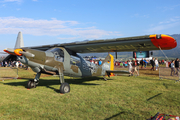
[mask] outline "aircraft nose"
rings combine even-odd
[[[155,46],[158,48],[160,47],[161,49],[166,50],[174,48],[178,45],[177,44],[176,40],[172,37],[167,35],[161,34],[157,35],[150,35],[151,41],[154,45]]]

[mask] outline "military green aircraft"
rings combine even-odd
[[[30,47],[21,47],[14,49],[7,48],[3,50],[12,55],[17,56],[17,60],[30,67],[33,71],[37,73],[34,80],[30,80],[28,83],[28,88],[35,88],[38,84],[41,73],[46,73],[53,72],[58,73],[61,85],[60,88],[60,93],[66,93],[70,92],[70,88],[69,84],[64,81],[64,76],[85,77],[96,76],[102,76],[109,75],[112,73],[123,72],[127,73],[124,71],[114,71],[113,55],[108,54],[108,55],[100,66],[94,64],[90,62],[83,59],[78,53],[87,53],[108,52],[112,52],[137,51],[142,51],[157,50],[161,49],[164,50],[168,50],[176,47],[177,45],[176,40],[168,35],[160,34],[150,35],[123,38],[94,40],[92,41],[84,41],[68,43],[56,44],[40,46]],[[20,42],[22,35],[21,31],[18,36]]]

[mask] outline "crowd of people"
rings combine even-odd
[[[19,61],[7,61],[9,62],[6,61],[2,62],[4,61],[0,61],[0,67],[12,67],[21,68],[25,66]]]
[[[163,60],[158,60],[158,58],[154,58],[154,56],[151,60],[147,60],[143,58],[140,60],[136,60],[136,62],[135,61],[135,60],[134,58],[131,62],[131,60],[123,61],[117,61],[113,64],[117,67],[128,67],[130,73],[133,74],[135,70],[136,71],[137,71],[135,65],[136,66],[140,66],[138,67],[142,69],[143,68],[147,69],[146,68],[147,66],[151,66],[150,70],[155,71],[155,70],[157,71],[159,67],[159,65],[164,65],[165,63],[166,67],[172,68],[171,69],[171,76],[176,75],[178,76],[179,74],[179,58],[176,58],[176,60],[169,61]],[[136,65],[134,64],[136,63],[137,64]],[[134,66],[134,70],[133,68]]]
[[[152,60],[147,60],[143,58],[140,60],[136,60],[137,64],[137,66],[140,66],[142,68],[146,68],[148,66],[152,65],[152,63],[155,68],[156,66],[156,70],[158,70],[159,64],[163,64],[162,65],[166,63],[166,61],[164,60],[158,60],[158,58],[152,58]],[[128,67],[128,64],[129,60],[125,61],[115,61],[114,65],[118,67]],[[155,70],[154,68],[152,69]]]

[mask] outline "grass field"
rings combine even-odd
[[[159,80],[158,71],[140,70],[140,76],[136,77],[118,76],[111,77],[108,81],[104,81],[102,77],[86,78],[77,78],[73,79],[69,77],[65,77],[66,82],[70,83],[71,89],[70,93],[61,95],[59,92],[59,88],[60,86],[58,77],[42,75],[39,85],[34,89],[26,90],[26,85],[29,80],[34,78],[34,73],[30,70],[25,70],[19,69],[19,77],[22,79],[14,80],[10,80],[0,81],[0,119],[4,120],[11,119],[20,119],[24,120],[41,119],[64,119],[71,120],[98,119],[96,120],[102,119],[111,120],[109,119],[128,120],[144,120],[157,113],[157,112],[175,115],[180,115],[180,83],[176,83],[172,80]]]

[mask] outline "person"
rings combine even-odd
[[[142,60],[144,61],[144,68],[146,68],[148,61],[147,63],[146,59]]]
[[[155,66],[154,56],[150,62],[152,66],[151,70],[155,71],[154,70],[154,64]]]
[[[171,65],[171,77],[174,73],[175,75],[175,69],[174,60],[172,60]],[[172,73],[173,73],[173,74],[172,75]]]
[[[143,63],[144,65],[143,57],[141,61],[140,60],[141,68],[143,68]]]
[[[128,62],[128,70],[130,74],[129,76],[133,76],[132,69],[132,63],[130,59]]]
[[[7,66],[7,62],[6,60],[4,65],[5,65],[6,68]]]
[[[98,63],[98,65],[101,65],[102,64],[102,60],[100,59]]]
[[[19,62],[17,60],[16,64],[16,68],[20,67],[19,66]]]
[[[162,66],[164,64],[164,60],[162,60],[161,62]]]
[[[117,60],[114,65],[117,66],[119,66],[119,62]]]
[[[1,63],[1,67],[3,67],[3,60]]]
[[[166,64],[166,67],[169,67],[169,62],[167,60],[165,64]]]
[[[123,67],[123,62],[121,62],[120,65],[120,67]]]
[[[135,59],[133,59],[132,64],[133,68],[132,73],[133,75],[135,71],[137,75],[138,77],[139,75],[137,69],[136,65],[137,66]]]
[[[155,58],[155,62],[156,70],[157,72],[159,65],[158,60],[159,59]]]
[[[179,58],[176,58],[175,62],[176,74],[179,75],[178,72],[179,74]]]

